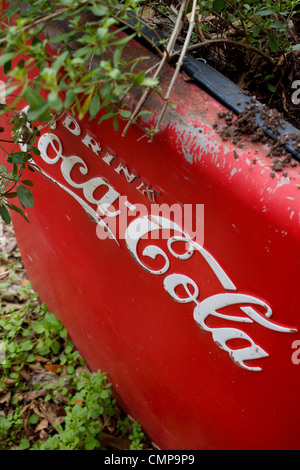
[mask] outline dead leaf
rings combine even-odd
[[[1,295],[1,298],[3,301],[11,303],[14,302],[15,298],[15,294],[11,292],[6,292]]]
[[[48,362],[49,359],[46,358],[42,356],[37,355],[36,357],[35,355],[35,360],[39,362]],[[40,364],[34,364],[30,366],[33,369],[43,369]]]
[[[9,403],[11,398],[11,393],[10,391],[1,395],[0,396],[0,404]]]
[[[38,372],[34,374],[33,373],[28,382],[29,385],[33,386],[38,383],[42,385],[53,383],[54,387],[56,385],[59,380],[59,377],[55,374],[53,372],[47,371],[43,370],[45,371]]]
[[[14,380],[10,378],[5,378],[4,381],[5,386],[7,387],[11,387],[15,384],[15,380]]]
[[[23,307],[24,309],[23,305],[15,303],[9,302],[8,306],[9,306],[10,311],[15,310],[22,310]]]
[[[57,416],[56,411],[56,407],[49,403],[41,403],[40,407],[40,411],[43,415],[45,419],[47,419],[50,424],[57,430],[57,426],[58,424],[62,424],[64,421],[64,417],[62,416]]]
[[[151,8],[150,7],[146,7],[142,13],[142,17],[143,19],[148,21],[154,18],[155,18],[156,14],[155,16],[155,11]]]
[[[5,277],[8,273],[9,275],[9,270],[6,270],[8,269],[4,266],[0,266],[0,277],[1,279]]]
[[[45,367],[45,369],[55,374],[57,374],[62,371],[62,366],[58,364],[47,364],[43,367]]]
[[[46,396],[47,392],[47,390],[43,389],[38,389],[40,390],[36,390],[30,391],[24,394],[24,398],[25,402],[31,402],[36,399],[42,397]]]
[[[6,245],[5,250],[7,253],[11,253],[17,246],[16,240],[14,239],[10,239]]]
[[[44,418],[43,414],[40,411],[35,402],[32,402],[29,406],[29,407],[35,414],[41,418]]]
[[[26,405],[22,408],[21,413],[22,416],[28,409],[31,409],[31,403]]]
[[[74,403],[75,405],[80,404],[84,403],[83,402],[82,400],[75,400]]]
[[[35,433],[39,432],[47,428],[49,424],[47,420],[46,419],[42,419],[39,423],[34,430]]]
[[[49,436],[47,432],[45,430],[41,430],[39,435],[39,439],[42,441],[43,441],[47,440]]]
[[[22,369],[18,372],[21,377],[23,377],[27,382],[30,378],[30,373],[28,371],[27,372],[25,368]]]
[[[122,438],[113,436],[101,431],[99,435],[99,441],[101,442],[102,448],[106,449],[123,450],[128,449],[131,443],[131,441],[127,438],[126,437]]]
[[[28,415],[25,415],[23,422],[25,432],[26,432],[27,437],[33,435],[33,431],[31,427],[29,426],[28,421],[30,417],[30,414],[26,414]]]
[[[182,77],[184,80],[185,81],[192,81],[195,80],[183,71],[182,72]]]

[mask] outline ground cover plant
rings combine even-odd
[[[214,0],[202,1],[198,0],[196,8],[195,27],[187,50],[197,57],[204,58],[207,62],[242,88],[259,98],[263,102],[283,113],[286,119],[298,127],[299,123],[299,108],[293,96],[300,76],[300,1],[286,1],[268,0],[262,3],[257,0],[244,1],[240,0]],[[174,18],[174,1],[165,6],[165,2],[161,1],[159,7],[156,2],[151,2],[154,10],[158,11],[165,30],[172,29],[172,18]],[[184,36],[179,37],[179,41],[184,42]]]
[[[37,295],[32,289],[26,275],[11,225],[5,227],[0,222],[0,245],[1,249],[0,282],[0,450],[138,450],[152,448],[138,423],[127,417],[118,407],[112,395],[111,386],[105,372],[98,371],[93,374],[78,353],[61,322],[40,302]]]

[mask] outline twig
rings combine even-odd
[[[194,27],[195,23],[197,0],[193,0],[192,10],[190,15],[189,22],[189,26],[188,30],[183,47],[182,47],[179,59],[176,65],[176,68],[164,99],[165,102],[161,111],[156,125],[156,129],[158,130],[166,110],[169,103],[171,93],[179,73],[190,42],[191,37]],[[153,140],[155,133],[152,136],[151,140]]]
[[[61,15],[61,14],[66,12],[70,8],[64,7],[44,17],[43,17],[31,22],[28,24],[22,27],[22,32],[23,32],[39,24],[53,19]],[[5,37],[0,40],[0,45],[6,42],[7,41],[7,37]]]
[[[195,44],[188,47],[187,50],[189,52],[205,46],[221,43],[229,44],[233,46],[238,47],[250,49],[254,51],[258,54],[265,58],[267,60],[272,63],[274,63],[272,59],[260,49],[256,47],[249,44],[241,43],[238,42],[233,40],[222,38],[218,38],[220,39],[215,39],[204,41],[200,43]],[[177,51],[173,53],[171,57],[173,57],[181,53],[181,51]]]
[[[170,58],[177,38],[181,29],[182,25],[182,18],[189,0],[184,0],[182,3],[172,34],[168,42],[168,44],[164,52],[160,63],[153,77],[153,78],[157,78],[165,63]],[[140,99],[125,128],[123,131],[122,136],[124,137],[127,133],[130,127],[134,121],[144,103],[148,96],[151,90],[151,87],[147,87],[145,91]]]

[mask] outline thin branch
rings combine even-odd
[[[36,26],[41,23],[51,20],[59,16],[69,10],[70,9],[66,7],[58,10],[57,11],[31,22],[28,24],[22,27],[22,32],[26,31],[34,26]],[[6,42],[7,41],[7,37],[3,37],[5,38],[0,39],[0,45]]]
[[[172,52],[178,36],[182,27],[182,18],[189,0],[184,0],[181,5],[181,7],[171,36],[168,42],[168,44],[164,52],[160,63],[153,77],[153,78],[157,78],[159,74],[167,60],[171,57]],[[147,98],[151,90],[151,87],[147,87],[145,91],[139,101],[126,126],[122,134],[123,138],[126,135],[130,127],[134,121],[140,110]]]
[[[229,44],[233,46],[243,48],[250,49],[254,51],[258,54],[265,58],[267,60],[272,63],[274,63],[272,59],[265,53],[260,49],[250,44],[241,43],[233,40],[222,38],[218,39],[214,39],[205,41],[189,46],[187,49],[188,52],[193,51],[202,47],[203,47],[216,44],[220,44],[224,43],[225,44]],[[174,52],[171,57],[175,56],[181,53],[180,49],[179,51]]]
[[[192,33],[195,25],[196,10],[197,4],[197,0],[193,0],[192,10],[189,19],[188,17],[189,25],[187,34],[184,43],[183,47],[182,47],[179,59],[176,65],[176,68],[164,99],[165,102],[159,116],[156,126],[157,131],[162,120],[170,100],[171,93],[174,86],[179,73],[190,42]],[[155,133],[152,136],[151,140],[153,140]]]

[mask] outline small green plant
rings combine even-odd
[[[219,18],[224,32],[229,27],[236,32],[240,40],[244,40],[246,44],[255,46],[261,50],[261,52],[273,55],[278,52],[284,55],[289,52],[298,50],[299,45],[293,45],[290,36],[289,22],[296,13],[296,8],[299,4],[297,0],[291,1],[266,0],[263,4],[257,0],[231,0],[227,1],[223,0],[202,1],[198,1],[199,11],[202,15],[215,15]]]
[[[43,129],[65,112],[75,113],[81,121],[85,117],[92,119],[97,118],[99,124],[105,119],[113,119],[114,126],[118,130],[120,120],[128,119],[131,113],[123,99],[133,88],[157,87],[159,79],[148,77],[145,71],[136,71],[137,64],[145,58],[124,59],[123,51],[128,42],[137,34],[142,35],[140,24],[136,25],[136,31],[129,35],[123,34],[130,18],[138,16],[139,7],[143,0],[124,0],[120,2],[113,0],[55,0],[50,2],[43,0],[11,0],[9,7],[4,8],[0,0],[0,6],[5,18],[0,31],[0,66],[3,70],[6,78],[6,97],[14,97],[8,105],[0,105],[0,116],[8,115],[8,124],[12,126],[11,141],[14,145],[7,155],[8,169],[0,165],[0,216],[6,224],[11,222],[10,210],[16,211],[26,219],[25,209],[33,206],[34,201],[30,188],[32,182],[22,176],[25,168],[33,172],[38,169],[32,162],[32,157],[40,154],[34,146],[37,138]],[[65,31],[60,33],[56,25],[63,22]],[[26,104],[30,106],[27,113],[20,111]],[[12,202],[15,198],[20,202],[19,206]]]
[[[0,344],[2,348],[0,352],[1,367],[0,388],[1,407],[0,418],[0,449],[39,450],[99,450],[103,449],[102,436],[107,437],[113,426],[115,433],[110,437],[116,441],[125,435],[128,449],[137,450],[144,448],[146,444],[146,439],[139,425],[123,415],[117,406],[106,374],[99,371],[93,373],[89,371],[67,334],[66,330],[62,324],[47,308],[45,304],[40,304],[36,295],[29,283],[18,289],[20,309],[0,301]],[[11,283],[7,281],[6,288]]]
[[[67,390],[63,388],[62,382],[56,388],[53,394],[64,392],[66,393],[66,400],[68,404],[65,408],[66,414],[63,425],[58,424],[56,433],[43,443],[39,442],[33,446],[33,450],[68,450],[81,449],[88,450],[101,449],[101,443],[98,437],[100,432],[105,429],[111,417],[116,414],[115,403],[111,396],[110,385],[107,381],[106,375],[99,372],[91,374],[81,373],[78,378],[76,375],[71,377],[72,381],[72,394],[67,394]],[[104,414],[106,418],[106,423],[100,419]]]
[[[133,422],[132,432],[133,433],[129,435],[129,439],[132,441],[129,448],[131,450],[142,450],[144,445],[145,437],[140,424],[136,422]]]

